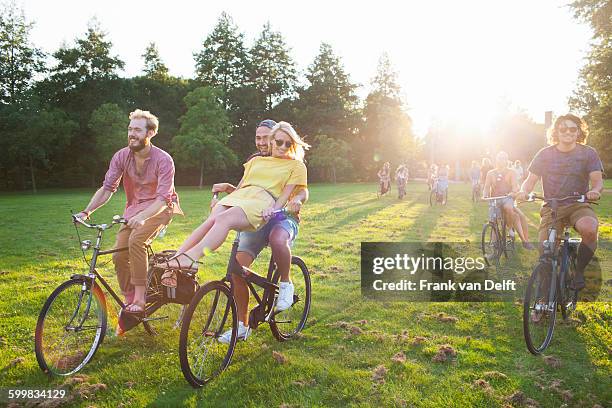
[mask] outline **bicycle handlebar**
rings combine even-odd
[[[88,228],[103,230],[110,228],[116,224],[127,224],[127,220],[124,218],[118,215],[113,216],[111,224],[90,224],[86,222],[81,218],[76,216],[76,214],[72,214],[72,218],[74,223],[78,223]]]
[[[481,197],[481,200],[486,201],[490,201],[503,199],[508,198],[514,198],[512,195],[508,194],[508,195],[492,197]]]
[[[562,198],[557,199],[557,198],[548,199],[535,193],[529,193],[526,202],[543,201],[547,203],[551,203],[555,201],[558,202],[562,201],[571,200],[580,203],[585,203],[594,204],[598,205],[598,203],[587,199],[585,194],[579,195],[573,195]]]

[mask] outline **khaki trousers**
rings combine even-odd
[[[135,286],[145,286],[147,281],[148,259],[148,254],[145,245],[150,244],[164,226],[170,223],[173,214],[172,209],[166,209],[155,216],[148,219],[141,227],[135,229],[129,228],[126,224],[122,225],[116,236],[115,248],[123,248],[128,247],[129,251],[122,251],[113,253],[113,261],[119,285],[123,294],[127,294],[133,291]]]

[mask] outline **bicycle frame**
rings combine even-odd
[[[230,288],[233,292],[232,274],[238,275],[244,279],[251,293],[257,302],[257,306],[251,310],[249,318],[249,324],[253,329],[257,327],[260,322],[268,322],[274,311],[273,304],[274,295],[278,292],[279,286],[273,282],[278,278],[278,270],[275,274],[275,263],[271,257],[268,268],[267,277],[265,278],[259,275],[252,270],[239,264],[236,258],[239,242],[239,233],[233,242],[232,249],[226,275],[222,281],[230,284]],[[259,295],[254,285],[265,289],[261,297]]]
[[[99,273],[96,268],[97,262],[99,256],[109,255],[114,253],[128,251],[128,247],[115,248],[108,250],[101,250],[101,246],[103,233],[109,228],[106,223],[99,226],[94,226],[98,230],[91,259],[89,265],[89,271],[87,275],[77,274],[72,275],[71,279],[84,281],[84,285],[81,291],[89,290],[86,309],[79,327],[80,329],[88,315],[93,297],[93,291],[90,289],[96,286],[97,279],[118,305],[123,309],[126,305],[105,279]],[[163,305],[156,302],[145,310],[147,315],[154,312]],[[82,297],[80,297],[73,318],[69,321],[69,326],[78,314],[81,307]],[[153,252],[150,245],[146,245],[147,252],[149,257],[153,256]],[[84,223],[82,223],[90,228],[94,228]]]

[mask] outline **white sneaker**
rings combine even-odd
[[[249,336],[251,331],[249,327],[244,325],[241,321],[239,321],[236,339],[239,340],[245,340]],[[232,333],[231,329],[222,334],[218,339],[219,342],[226,344],[230,344]]]
[[[293,305],[294,289],[294,285],[290,282],[280,282],[279,289],[278,297],[276,303],[276,311],[283,311],[287,309]]]

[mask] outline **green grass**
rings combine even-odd
[[[543,407],[612,405],[610,381],[612,373],[612,307],[610,303],[581,304],[575,320],[559,324],[546,355],[559,359],[561,366],[555,369],[527,352],[522,336],[521,307],[513,303],[386,303],[363,299],[360,294],[360,241],[477,241],[488,210],[484,204],[471,204],[469,185],[451,183],[448,208],[429,208],[425,184],[409,183],[407,198],[401,202],[391,195],[377,200],[374,184],[312,185],[311,200],[303,209],[303,224],[293,252],[303,257],[312,272],[313,300],[311,316],[301,339],[278,344],[264,324],[245,343],[239,343],[229,370],[202,390],[194,390],[183,380],[178,359],[178,332],[170,330],[151,338],[139,326],[121,338],[107,337],[92,361],[82,371],[88,383],[101,383],[108,386],[88,399],[75,396],[82,386],[69,387],[75,406],[207,406],[411,406],[434,407],[461,406],[504,406],[506,397],[519,390]],[[33,349],[34,328],[41,306],[54,288],[72,274],[84,268],[74,229],[69,221],[69,209],[81,209],[93,191],[80,190],[52,191],[34,195],[8,194],[0,196],[0,387],[49,388],[63,386],[65,378],[47,378],[38,368]],[[154,249],[176,248],[206,214],[210,193],[180,187],[180,199],[187,216],[175,218],[165,238],[154,242]],[[222,277],[231,244],[230,240],[216,253],[206,259],[206,270],[200,282]],[[612,237],[612,195],[607,192],[596,210],[600,218],[600,238],[603,243]],[[95,214],[94,221],[103,222],[122,210],[124,199],[120,194]],[[447,344],[456,351],[456,357],[446,362],[431,361],[441,345]],[[523,208],[530,219],[532,237],[538,221],[537,206],[531,203]],[[380,364],[385,366],[384,382],[372,381],[373,372]],[[284,354],[288,361],[279,365],[272,357],[273,350]],[[440,322],[438,312],[457,317],[457,322]],[[255,269],[262,271],[270,255],[266,250]],[[352,335],[343,322],[360,327],[364,333]],[[101,271],[115,285],[111,263]],[[519,250],[517,262],[530,265],[526,254]],[[405,362],[391,361],[397,352],[405,353]],[[474,384],[479,378],[487,381],[491,390]],[[610,260],[610,250],[597,253],[604,260]],[[111,322],[116,321],[116,310],[110,307]],[[113,233],[105,241],[111,246]]]

